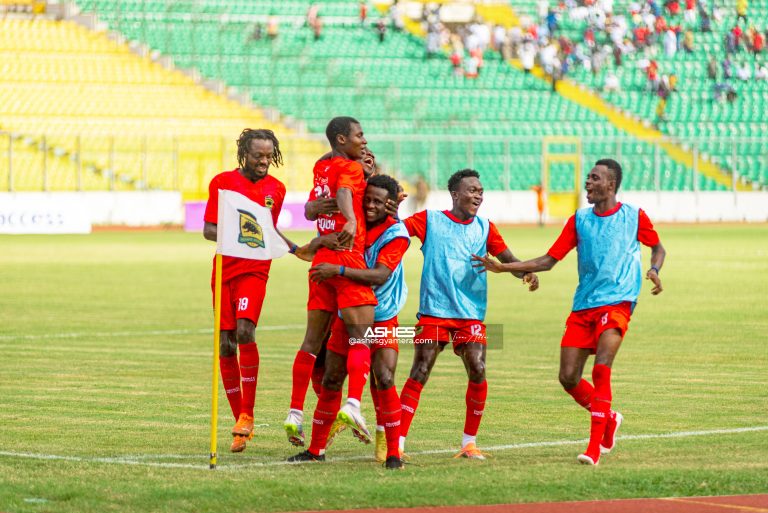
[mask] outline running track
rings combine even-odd
[[[630,499],[599,501],[512,504],[468,506],[427,507],[412,508],[366,509],[324,511],[321,513],[602,513],[606,512],[639,513],[768,513],[768,494],[752,495],[643,499]]]

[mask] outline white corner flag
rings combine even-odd
[[[271,211],[237,192],[228,190],[219,190],[217,230],[217,253],[224,255],[255,260],[269,260],[281,257],[289,251],[288,246],[275,229]]]
[[[209,468],[215,469],[217,465],[218,384],[220,330],[221,322],[222,255],[257,260],[269,260],[280,257],[289,252],[288,246],[275,229],[271,212],[268,208],[261,206],[243,195],[233,191],[219,189],[218,194],[217,247],[215,260],[214,311],[214,341],[212,371],[212,394]]]

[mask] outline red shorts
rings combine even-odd
[[[464,319],[444,319],[425,315],[421,315],[416,327],[417,334],[414,338],[414,344],[429,342],[435,342],[446,343],[450,341],[453,343],[454,353],[460,345],[467,343],[479,343],[487,346],[486,327],[480,320]]]
[[[566,321],[566,328],[561,343],[561,347],[573,347],[590,349],[592,353],[596,352],[598,339],[603,332],[609,329],[618,329],[623,336],[626,334],[632,311],[630,302],[624,302],[614,305],[609,305],[583,310],[571,312]]]
[[[335,313],[339,310],[350,307],[378,304],[374,293],[370,286],[359,283],[342,276],[336,276],[320,283],[309,280],[309,292],[307,310],[321,310]],[[361,255],[349,252],[339,252],[337,260],[341,261],[343,265],[353,268],[366,269],[367,267]],[[312,262],[313,266],[323,261],[319,259]]]
[[[398,317],[383,321],[375,322],[372,327],[375,331],[376,328],[386,328],[387,337],[372,337],[371,352],[372,354],[381,349],[389,348],[399,352],[398,340],[394,334],[394,328],[399,327]],[[350,346],[350,339],[345,325],[341,318],[337,316],[332,327],[331,335],[327,345],[327,349],[343,356],[347,356]]]
[[[222,284],[221,299],[221,319],[220,330],[235,330],[237,319],[248,319],[257,325],[264,300],[267,281],[258,276],[251,274],[241,274]]]

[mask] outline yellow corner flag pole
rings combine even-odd
[[[214,344],[212,374],[212,392],[211,415],[210,452],[209,469],[215,469],[217,464],[217,436],[218,390],[219,352],[220,339],[221,311],[222,266],[222,255],[218,252],[215,257],[215,265],[216,269],[215,278],[214,307],[215,326],[214,327]]]

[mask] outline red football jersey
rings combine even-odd
[[[352,190],[353,200],[353,207],[357,226],[352,251],[363,255],[365,243],[365,217],[363,209],[363,202],[366,186],[363,169],[360,163],[341,157],[334,157],[329,159],[319,160],[314,167],[314,187],[309,197],[310,202],[323,196],[335,198],[339,189],[346,188]],[[335,213],[319,215],[317,219],[317,228],[320,235],[340,233],[347,221],[340,211]],[[334,264],[333,251],[323,247],[317,252],[316,261],[327,261]]]
[[[204,216],[204,221],[216,224],[218,220],[218,189],[235,191],[247,197],[256,203],[271,209],[273,221],[276,225],[284,201],[286,190],[284,184],[272,176],[268,175],[254,183],[241,175],[237,169],[220,173],[211,180],[209,187],[209,195]],[[222,278],[224,282],[236,276],[243,274],[256,274],[267,280],[272,260],[261,261],[227,256],[223,256],[223,269]],[[214,260],[214,274],[215,272],[215,258]]]

